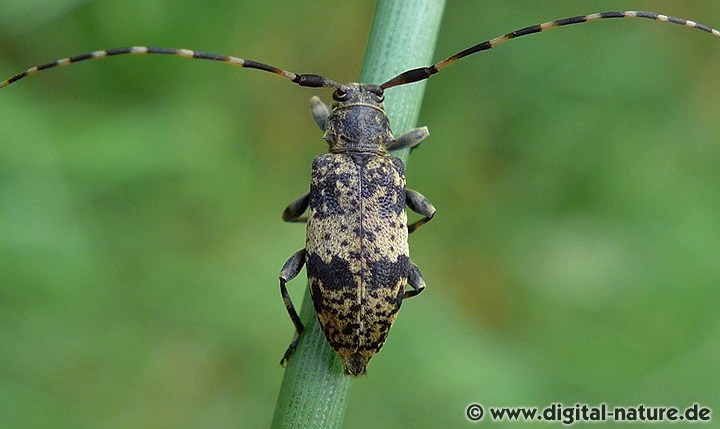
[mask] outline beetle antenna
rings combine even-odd
[[[707,32],[716,37],[720,37],[720,31],[699,23],[681,18],[644,11],[610,11],[561,19],[523,28],[483,42],[470,47],[430,66],[417,68],[406,71],[394,77],[379,86],[384,90],[389,88],[423,80],[428,78],[453,62],[478,52],[488,50],[502,43],[515,38],[531,34],[538,33],[555,28],[574,24],[578,24],[614,18],[642,18],[662,22],[667,22]]]
[[[236,57],[184,49],[156,47],[135,46],[129,47],[95,51],[57,60],[44,64],[32,67],[11,77],[0,84],[0,89],[28,76],[48,69],[67,65],[87,60],[94,60],[112,56],[128,54],[138,55],[149,54],[158,54],[169,55],[187,58],[217,61],[241,67],[261,70],[281,76],[301,86],[310,87],[329,87],[338,89],[343,85],[319,75],[311,74],[298,74],[269,65],[251,60]]]

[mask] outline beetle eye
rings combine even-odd
[[[384,91],[380,88],[376,89],[378,90],[372,92],[373,100],[379,103],[380,103],[384,101]]]
[[[340,102],[347,101],[349,98],[349,94],[344,89],[340,88],[338,88],[333,94],[333,99]]]

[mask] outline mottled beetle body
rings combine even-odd
[[[352,375],[364,374],[369,359],[380,350],[404,298],[419,293],[425,286],[419,271],[409,259],[408,232],[431,218],[436,210],[419,194],[405,189],[404,165],[400,159],[387,154],[388,148],[415,146],[427,135],[426,129],[415,130],[395,141],[383,109],[381,92],[376,87],[349,83],[339,96],[336,92],[332,113],[317,99],[313,99],[315,119],[325,132],[324,138],[329,143],[329,153],[318,157],[313,161],[310,192],[289,206],[284,215],[285,220],[297,220],[307,207],[307,235],[305,249],[293,255],[281,274],[282,286],[298,273],[304,263],[307,269],[308,283],[320,324],[328,341],[341,357],[346,373]],[[408,228],[405,209],[406,204],[426,217]],[[405,284],[413,289],[405,293]]]
[[[404,203],[404,176],[402,163],[399,159],[367,153],[333,153],[316,159],[313,168],[306,248],[306,263],[309,286],[321,326],[330,344],[342,358],[347,372],[353,374],[364,373],[368,361],[382,346],[401,304],[410,266]],[[372,206],[375,201],[382,205]]]
[[[404,164],[398,159],[389,155],[389,151],[414,147],[428,135],[427,128],[418,128],[394,139],[382,105],[384,90],[426,79],[458,60],[479,52],[486,51],[515,38],[565,26],[609,19],[638,18],[670,23],[696,29],[720,38],[720,31],[694,21],[646,11],[611,11],[565,18],[525,27],[474,45],[430,66],[407,70],[378,85],[350,83],[342,84],[317,74],[299,74],[255,61],[224,55],[184,49],[138,46],[89,52],[32,67],[0,83],[0,89],[28,76],[47,69],[83,61],[127,54],[159,54],[215,61],[272,73],[304,87],[326,87],[335,89],[332,111],[315,96],[312,102],[313,115],[329,145],[329,153],[316,158],[313,164],[310,191],[289,205],[283,214],[284,221],[307,222],[306,246],[291,257],[281,269],[280,290],[287,310],[296,328],[296,333],[281,362],[285,364],[297,346],[304,328],[290,299],[286,286],[307,265],[309,287],[320,324],[328,341],[342,359],[346,375],[364,375],[369,360],[382,347],[403,300],[421,292],[426,287],[418,269],[409,259],[407,235],[434,217],[435,209],[422,195],[405,187]],[[405,206],[424,217],[408,226]]]

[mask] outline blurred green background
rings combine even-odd
[[[383,351],[371,363],[368,376],[352,383],[345,427],[428,427],[466,424],[465,405],[544,407],[554,402],[623,405],[647,404],[684,407],[696,402],[720,412],[720,320],[720,41],[700,32],[646,21],[613,21],[563,29],[522,39],[456,64],[429,80],[421,123],[430,127],[431,137],[410,157],[408,183],[431,199],[439,211],[434,221],[410,238],[413,258],[423,271],[429,289],[405,305]],[[0,427],[266,427],[270,421],[283,370],[277,364],[294,331],[278,293],[277,276],[283,261],[304,244],[304,227],[280,221],[284,206],[307,190],[310,160],[327,148],[309,113],[308,98],[315,93],[327,99],[330,91],[299,88],[273,76],[212,63],[163,57],[123,57],[58,69],[24,80],[0,93]],[[253,1],[35,1],[4,5],[0,17],[0,69],[7,77],[34,64],[91,50],[139,44],[193,48],[251,58],[299,72],[321,73],[342,82],[357,79],[375,2]],[[571,1],[507,1],[449,1],[435,58],[440,59],[470,45],[517,28],[551,19],[609,9],[651,9],[720,26],[720,5],[715,1],[596,1],[587,6]],[[290,284],[295,301],[301,300],[304,278]]]

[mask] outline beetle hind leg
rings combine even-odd
[[[410,264],[410,269],[408,274],[407,285],[411,287],[411,289],[404,292],[403,296],[403,300],[417,295],[425,289],[426,285],[421,273],[417,266],[411,261]]]
[[[284,354],[280,362],[281,366],[285,366],[298,344],[302,333],[304,329],[304,325],[300,319],[287,290],[286,283],[292,280],[298,275],[305,263],[306,251],[302,249],[291,256],[282,267],[279,279],[280,281],[280,289],[284,304],[293,323],[296,330],[293,339]]]

